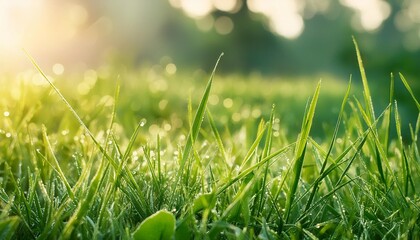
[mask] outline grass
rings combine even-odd
[[[348,239],[361,238],[418,239],[420,235],[420,158],[417,139],[420,128],[420,112],[411,113],[416,122],[407,125],[406,115],[401,115],[394,91],[395,79],[391,74],[388,100],[382,103],[383,109],[375,108],[359,49],[354,42],[363,84],[354,86],[354,80],[340,86],[340,90],[328,90],[328,85],[340,84],[332,81],[321,81],[308,93],[308,82],[281,83],[254,78],[246,81],[235,76],[224,78],[215,75],[215,68],[205,88],[202,82],[183,81],[183,76],[173,76],[157,69],[124,71],[102,69],[87,71],[82,81],[64,81],[64,76],[51,78],[32,60],[38,72],[21,73],[12,81],[3,75],[1,94],[0,151],[0,239],[7,239],[297,239]],[[419,109],[418,100],[407,79],[401,73],[399,77],[413,106]],[[274,91],[276,87],[283,96],[288,94],[296,98],[282,98]],[[110,95],[110,83],[116,90]],[[295,119],[302,119],[300,126]]]

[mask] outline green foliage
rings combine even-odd
[[[282,99],[277,101],[275,109],[258,99],[257,93],[266,94],[271,101],[270,86],[280,87],[280,83],[248,82],[252,89],[240,90],[244,85],[240,80],[228,79],[225,87],[232,90],[232,96],[214,79],[214,70],[201,96],[195,95],[197,89],[192,90],[188,106],[177,106],[181,92],[188,92],[181,79],[175,78],[168,93],[149,93],[138,86],[144,83],[131,81],[139,72],[126,73],[129,80],[117,84],[114,96],[99,97],[109,91],[110,77],[101,79],[92,89],[90,95],[75,95],[72,88],[59,81],[53,81],[33,62],[49,86],[36,85],[24,78],[20,85],[10,81],[3,84],[0,128],[0,238],[11,239],[166,239],[293,239],[413,238],[420,234],[419,216],[420,158],[418,147],[418,136],[420,129],[420,114],[416,112],[416,122],[408,125],[394,96],[394,80],[391,74],[389,97],[383,109],[374,108],[371,91],[365,75],[360,53],[355,42],[362,77],[363,101],[359,101],[358,88],[350,81],[339,98],[325,99],[324,92],[328,93],[329,81],[323,81],[323,92],[317,85],[305,111]],[[293,90],[295,95],[303,94],[303,102],[309,95],[306,82],[298,89]],[[401,79],[415,105],[419,104],[406,79],[401,75]],[[335,118],[330,124],[320,125],[318,115]],[[301,116],[301,128],[293,121],[288,121],[284,115]],[[334,115],[327,111],[325,106],[337,108]],[[405,128],[409,128],[409,140],[404,133]],[[243,95],[241,102],[233,94]],[[143,106],[140,100],[151,101]],[[61,100],[68,109],[63,110]]]
[[[136,240],[168,240],[172,239],[174,237],[175,229],[175,218],[172,213],[165,210],[161,210],[156,213],[152,215],[145,219],[133,233],[133,239]]]
[[[11,239],[17,228],[20,221],[19,217],[15,216],[11,217],[5,218],[0,221],[0,239],[5,239],[3,240]]]

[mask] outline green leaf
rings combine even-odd
[[[14,217],[10,217],[5,219],[0,220],[0,239],[11,239],[11,238],[15,232],[16,229],[19,224],[20,220],[19,217],[15,216]]]
[[[202,194],[195,199],[193,205],[193,213],[196,213],[202,210],[206,209],[210,209],[210,210],[215,206],[216,200],[216,194],[212,192],[213,193],[208,193]]]
[[[171,213],[166,210],[161,210],[145,219],[133,233],[133,239],[138,240],[143,240],[141,239],[150,240],[165,240],[174,238],[176,220],[172,213]]]
[[[194,232],[193,232],[195,224],[195,219],[191,216],[193,215],[187,215],[186,217],[180,220],[178,220],[175,233],[175,240],[183,240],[194,239]]]

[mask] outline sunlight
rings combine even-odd
[[[68,48],[72,43],[78,41],[80,36],[80,31],[87,23],[89,16],[88,12],[85,7],[77,3],[68,3],[64,2],[56,3],[54,1],[42,0],[35,1],[25,0],[13,0],[15,1],[0,0],[0,62],[6,70],[11,70],[23,66],[26,62],[22,61],[23,55],[22,49],[26,49],[30,54],[41,56],[44,61],[52,61],[51,56],[57,52],[72,51]],[[71,59],[70,54],[67,58]]]
[[[215,29],[219,34],[224,35],[228,34],[233,30],[234,26],[233,22],[229,17],[223,16],[218,18],[217,18],[215,22]]]
[[[221,11],[229,12],[234,11],[237,5],[237,0],[213,0],[213,3],[214,7]]]
[[[34,19],[38,18],[40,14],[39,13],[42,6],[44,4],[43,1],[17,0],[14,1],[0,0],[0,48],[1,52],[8,52],[16,48],[21,46],[25,39],[26,34],[25,29],[29,29],[33,28],[34,24]]]
[[[194,18],[198,18],[203,17],[207,15],[213,10],[213,6],[211,1],[209,0],[181,0],[180,3],[181,8],[182,8],[187,15]]]
[[[237,0],[169,0],[169,2],[173,7],[180,8],[190,17],[197,19],[205,17],[215,10],[234,13],[234,12],[238,11],[241,5]]]
[[[305,3],[301,1],[291,0],[278,1],[274,0],[248,0],[247,3],[250,10],[256,13],[261,13],[265,15],[268,19],[271,30],[279,35],[289,39],[294,39],[300,36],[303,31],[304,27],[304,23],[301,12],[302,12]]]
[[[353,19],[353,23],[354,27],[363,30],[368,31],[372,31],[378,29],[386,19],[390,16],[391,10],[389,3],[381,0],[343,0],[339,1],[344,5],[355,10],[356,14]]]

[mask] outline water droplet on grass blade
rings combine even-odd
[[[144,127],[147,122],[147,121],[144,117],[142,120],[141,118],[139,125],[140,123],[140,127]]]

